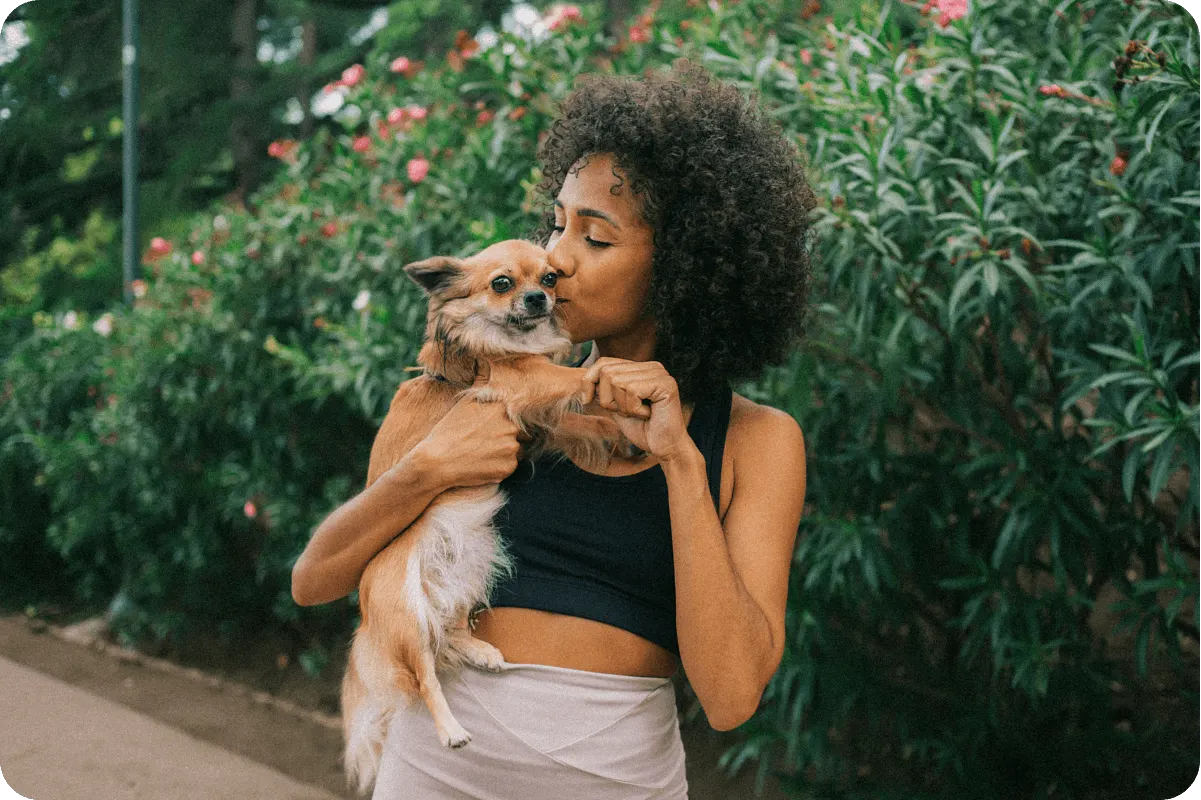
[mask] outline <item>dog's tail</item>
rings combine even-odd
[[[342,761],[348,782],[358,794],[365,795],[376,779],[390,722],[397,708],[404,708],[416,694],[416,684],[414,676],[390,663],[381,653],[365,630],[360,628],[355,636],[342,685],[342,713],[345,747]]]

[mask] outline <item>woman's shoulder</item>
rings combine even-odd
[[[804,439],[800,424],[792,415],[775,407],[758,403],[737,393],[733,393],[727,437],[727,446],[736,458],[750,458],[766,461],[797,453],[804,459]]]

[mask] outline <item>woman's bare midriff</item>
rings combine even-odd
[[[497,647],[508,662],[540,664],[605,673],[643,676],[669,677],[677,671],[680,662],[671,652],[631,632],[598,621],[534,609],[515,607],[483,609],[478,613],[473,635]]]

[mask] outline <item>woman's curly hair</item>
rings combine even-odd
[[[807,237],[817,200],[805,176],[798,148],[781,133],[780,125],[757,109],[757,93],[745,98],[739,89],[714,78],[702,65],[679,57],[667,73],[648,70],[642,77],[581,74],[537,151],[544,174],[536,189],[547,198],[547,211],[528,238],[545,247],[554,226],[553,202],[576,160],[590,153],[610,153],[629,178],[633,192],[641,197],[644,220],[654,231],[653,271],[647,305],[656,325],[655,357],[676,380],[682,400],[692,401],[730,383],[758,378],[764,366],[782,363],[804,334],[811,270]]]

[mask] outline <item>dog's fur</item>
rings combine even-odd
[[[509,417],[531,438],[527,456],[556,449],[586,468],[603,468],[613,453],[633,450],[614,421],[605,416],[582,413],[582,371],[552,361],[569,355],[571,344],[556,315],[553,272],[541,247],[520,239],[496,243],[470,258],[435,257],[405,266],[405,272],[429,294],[426,339],[417,359],[426,372],[401,384],[372,447],[367,480],[368,487],[421,441],[460,398],[505,403]],[[438,667],[460,668],[465,661],[484,669],[499,670],[504,658],[495,647],[470,635],[468,615],[477,604],[485,604],[496,579],[513,566],[491,523],[504,498],[497,485],[452,488],[437,497],[417,519],[369,562],[359,582],[360,625],[354,636],[342,688],[342,712],[345,741],[344,764],[349,782],[362,794],[374,783],[391,714],[420,697],[429,708],[442,744],[456,749],[471,739],[451,714],[435,672]],[[482,362],[488,363],[488,384],[472,387]],[[502,274],[511,282],[502,293],[494,282]]]

